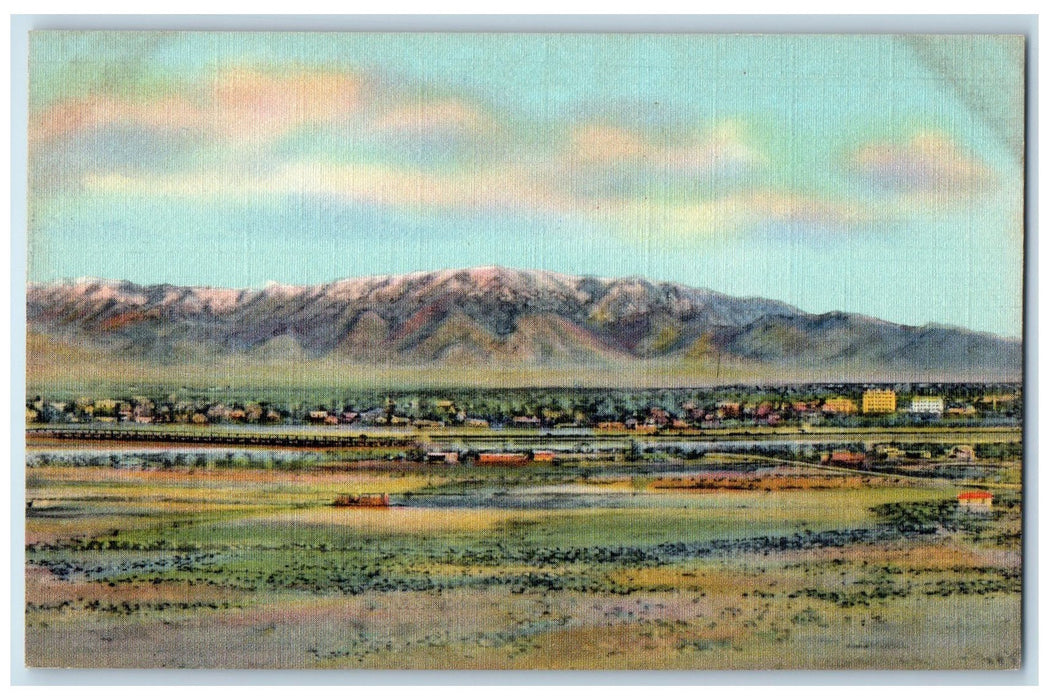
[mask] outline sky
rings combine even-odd
[[[310,284],[357,276],[490,265],[604,276],[637,276],[786,301],[808,312],[849,311],[913,325],[940,323],[1016,337],[1022,333],[1024,99],[1022,38],[1008,36],[473,34],[34,32],[30,37],[28,128],[29,280],[94,277],[156,283],[260,288],[270,282]]]

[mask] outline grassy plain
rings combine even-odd
[[[960,485],[946,478],[871,477],[811,471],[818,488],[807,488],[795,465],[739,473],[733,488],[657,488],[664,464],[609,465],[605,472],[571,466],[503,469],[402,464],[289,469],[230,467],[139,469],[45,465],[27,467],[26,648],[30,666],[321,668],[1014,668],[1020,658],[1020,492],[998,486],[992,515],[969,515],[955,506]],[[397,505],[387,510],[339,509],[327,505],[338,492],[387,492]],[[719,474],[739,466],[710,456],[674,466],[685,475]],[[790,476],[791,488],[775,488],[777,469]]]

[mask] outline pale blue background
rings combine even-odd
[[[12,21],[12,393],[12,437],[23,434],[21,405],[24,392],[24,360],[26,225],[25,152],[27,31],[36,28],[80,29],[371,30],[439,30],[443,29],[561,31],[571,30],[765,32],[779,31],[862,32],[1004,32],[1028,35],[1029,82],[1037,85],[1037,18],[1017,16],[951,16],[935,17],[849,16],[571,17],[405,17],[97,16],[13,16]],[[1037,435],[1028,428],[1025,437],[1027,499],[1025,505],[1025,620],[1024,669],[1017,672],[763,672],[759,673],[693,672],[602,673],[598,672],[533,673],[329,672],[28,670],[23,667],[24,585],[20,573],[23,569],[24,440],[12,439],[11,471],[12,509],[11,667],[13,684],[106,685],[173,684],[199,685],[234,684],[421,684],[426,685],[495,684],[616,684],[823,685],[856,684],[928,685],[957,684],[984,685],[1037,683],[1037,508]],[[1027,208],[1025,333],[1027,354],[1025,395],[1027,427],[1037,425],[1037,378],[1035,357],[1037,277],[1036,203],[1032,199]],[[1028,94],[1028,188],[1037,192],[1036,90]]]

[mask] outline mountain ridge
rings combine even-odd
[[[193,358],[240,356],[252,361],[333,359],[362,365],[425,366],[628,367],[640,360],[701,365],[778,368],[786,372],[808,370],[932,372],[942,374],[990,373],[1020,376],[1022,357],[1020,341],[940,324],[909,326],[840,310],[813,315],[776,299],[730,296],[710,289],[633,277],[615,278],[488,266],[350,278],[314,285],[268,284],[261,288],[231,288],[164,284],[144,285],[126,281],[89,278],[30,284],[27,288],[27,328],[38,336],[87,348],[99,354],[165,365]]]

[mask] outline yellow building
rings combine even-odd
[[[856,413],[857,409],[857,405],[855,401],[851,399],[839,397],[825,399],[823,406],[823,411],[829,413],[852,414]]]
[[[891,390],[870,390],[863,393],[862,401],[862,410],[864,414],[875,413],[894,413],[896,410],[896,393]]]

